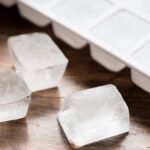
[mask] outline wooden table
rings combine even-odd
[[[0,150],[68,150],[72,149],[65,136],[58,124],[56,120],[57,114],[59,110],[60,106],[60,102],[66,95],[80,90],[98,86],[110,83],[116,85],[126,101],[127,105],[129,106],[131,118],[131,129],[129,134],[124,135],[116,137],[87,146],[82,148],[84,150],[150,150],[150,95],[142,90],[132,83],[130,76],[130,69],[125,69],[118,73],[112,73],[96,63],[91,59],[88,46],[80,50],[76,50],[70,47],[54,36],[51,25],[44,28],[39,28],[33,25],[20,17],[16,7],[14,7],[7,9],[1,6],[0,7],[0,68],[8,68],[12,67],[12,63],[9,57],[8,51],[6,43],[8,37],[12,35],[39,31],[48,33],[55,41],[69,59],[70,61],[69,65],[66,72],[63,80],[58,88],[51,89],[35,93],[34,92],[28,115],[26,119],[4,123],[0,123]]]

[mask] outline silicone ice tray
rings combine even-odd
[[[150,28],[150,0],[43,0],[18,0],[17,2],[21,15],[37,25],[41,26],[45,26],[51,22],[55,33],[58,37],[69,44],[73,47],[79,49],[89,43],[91,48],[91,55],[93,59],[108,69],[116,72],[121,70],[127,65],[131,70],[131,74],[133,82],[145,90],[145,91],[150,92]]]

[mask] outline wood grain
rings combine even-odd
[[[127,105],[129,106],[131,118],[131,126],[130,133],[103,141],[81,148],[83,150],[150,150],[150,95],[143,91],[133,84],[130,78],[130,70],[127,68],[122,71],[118,73],[112,73],[96,63],[91,59],[89,51],[89,47],[87,46],[80,50],[76,50],[70,47],[54,36],[51,25],[44,28],[39,28],[33,25],[27,21],[20,17],[16,7],[14,7],[7,9],[1,6],[0,7],[0,68],[8,68],[12,67],[12,63],[10,59],[6,43],[9,36],[14,35],[25,33],[36,32],[45,32],[49,34],[54,40],[62,50],[68,58],[69,58],[70,62],[64,77],[59,87],[39,92],[34,93],[33,97],[27,118],[20,120],[11,122],[1,123],[0,126],[0,149],[3,150],[70,150],[72,149],[65,136],[58,124],[56,120],[60,105],[60,101],[67,95],[80,90],[102,85],[110,83],[116,85],[126,101]]]

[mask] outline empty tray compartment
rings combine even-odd
[[[112,14],[104,20],[99,22],[96,26],[91,29],[91,32],[93,36],[97,38],[97,40],[104,43],[109,47],[119,52],[123,52],[136,44],[146,36],[150,33],[150,22],[146,21],[142,18],[131,12],[126,10],[127,9],[121,9]]]
[[[138,50],[133,54],[134,59],[138,62],[136,63],[140,63],[141,67],[146,68],[144,69],[149,69],[150,67],[150,42],[148,43]],[[132,79],[134,83],[143,89],[148,92],[150,92],[150,77],[145,75],[143,75],[145,74],[138,71],[139,70],[132,69]]]
[[[34,24],[41,27],[46,26],[51,22],[50,19],[45,16],[33,8],[27,5],[20,1],[18,4],[18,7],[21,15],[28,20]],[[41,6],[43,4],[42,0],[41,2]]]
[[[113,4],[111,1],[107,0],[92,0],[94,1],[88,0],[64,0],[59,3],[52,8],[52,12],[56,14],[55,15],[59,16],[64,22],[67,22],[75,28],[81,30],[86,30],[86,28],[92,21],[98,17],[103,14],[113,6]],[[79,36],[78,35],[74,33],[66,27],[56,23],[54,23],[54,31],[57,36],[58,37],[69,44],[70,45],[75,48],[80,48],[84,46],[87,42]],[[64,24],[62,21],[61,24]]]
[[[125,69],[125,64],[124,64],[119,60],[113,56],[109,54],[102,49],[94,45],[92,45],[90,46],[91,54],[92,58],[97,62],[109,70],[116,72],[117,72],[123,69],[124,67]]]

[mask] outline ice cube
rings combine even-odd
[[[68,63],[68,60],[61,51],[47,34],[41,33],[34,33],[30,34],[25,34],[17,36],[11,37],[9,38],[8,43],[8,47],[9,47],[12,58],[15,64],[16,69],[18,70],[28,86],[31,91],[36,91],[54,87],[57,87],[64,74],[66,67]]]
[[[8,70],[6,71],[0,72],[0,122],[8,121],[23,118],[27,115],[29,105],[31,97],[31,93],[24,81],[14,72],[12,70]]]
[[[75,147],[81,147],[85,145],[105,139],[114,136],[125,133],[129,131],[129,113],[128,108],[122,97],[115,86],[111,85],[105,85],[107,86],[103,86],[90,89],[79,92],[76,93],[69,96],[63,101],[61,109],[58,118],[58,120],[64,131],[70,143]]]

